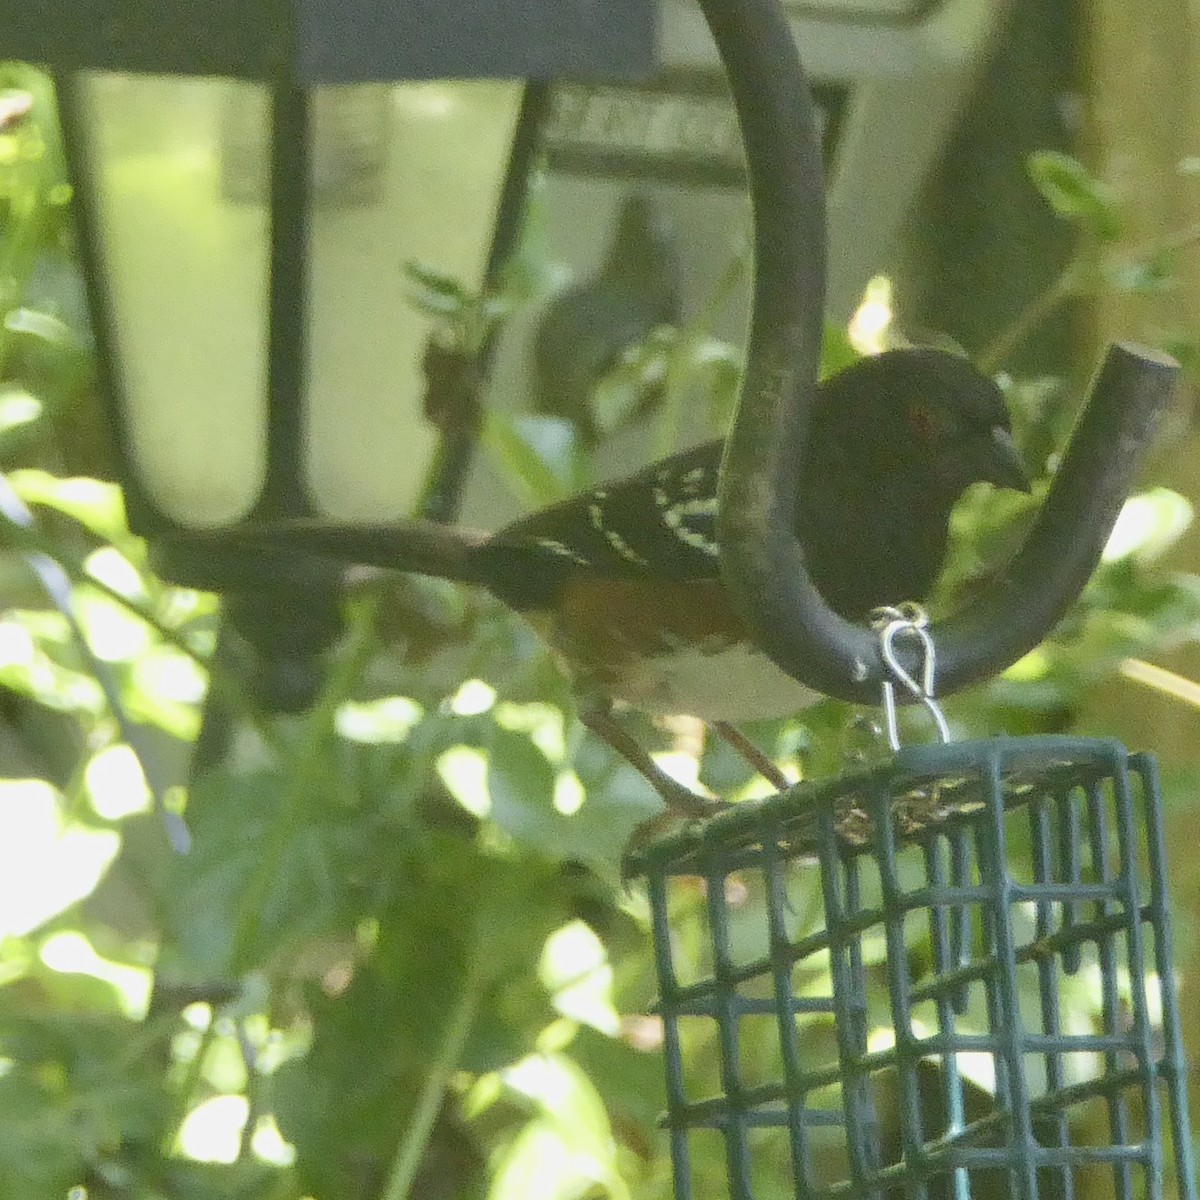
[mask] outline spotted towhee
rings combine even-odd
[[[558,653],[581,691],[601,694],[648,712],[726,720],[781,716],[804,706],[805,690],[755,649],[721,589],[715,526],[721,441],[709,442],[519,520],[486,539],[464,558],[456,576],[482,584],[532,623]],[[795,526],[815,585],[833,609],[849,620],[861,620],[876,606],[923,598],[934,584],[945,557],[951,507],[971,483],[1030,490],[1000,390],[960,357],[936,350],[906,350],[867,358],[821,385],[812,417],[806,476],[800,487]]]
[[[581,718],[646,773],[672,808],[700,812],[705,803],[661,775],[645,752],[608,716],[613,701],[654,714],[689,714],[717,724],[726,735],[737,737],[728,722],[789,714],[811,703],[816,695],[786,674],[756,647],[747,628],[728,602],[720,580],[715,524],[721,440],[706,443],[519,520],[493,534],[473,536],[459,530],[431,529],[427,542],[393,528],[336,526],[304,521],[271,533],[297,545],[361,562],[453,578],[482,586],[529,620],[561,659],[581,696]],[[1029,485],[999,388],[962,358],[936,349],[908,349],[866,358],[820,385],[811,417],[805,476],[800,484],[795,523],[814,584],[834,610],[851,621],[865,618],[874,607],[923,598],[935,583],[946,553],[951,509],[966,488],[977,481],[1028,491]]]

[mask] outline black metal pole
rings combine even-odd
[[[445,355],[427,354],[426,364],[428,384],[425,401],[426,414],[440,426],[440,435],[418,515],[433,522],[452,523],[458,518],[463,492],[475,454],[482,422],[481,395],[494,354],[496,339],[493,332],[475,356],[461,355],[448,362]],[[527,207],[530,182],[541,146],[541,135],[550,104],[550,86],[542,81],[527,82],[518,115],[512,150],[495,221],[494,230],[483,282],[484,295],[494,289],[519,244]],[[440,363],[440,371],[431,370],[431,360]]]

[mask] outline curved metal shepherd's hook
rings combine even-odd
[[[877,703],[886,674],[875,634],[835,614],[815,589],[792,527],[809,417],[817,380],[823,334],[826,242],[823,175],[812,104],[787,19],[776,0],[700,0],[729,78],[745,145],[754,214],[756,271],[747,365],[736,418],[727,443],[720,487],[718,529],[724,583],[764,649],[786,672],[829,695],[864,703]],[[965,610],[930,627],[938,658],[938,691],[945,694],[1003,670],[1046,637],[1082,589],[1096,566],[1154,429],[1168,406],[1179,366],[1166,355],[1120,343],[1109,350],[1034,527],[1011,564]]]

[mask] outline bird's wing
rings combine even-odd
[[[623,480],[604,485],[519,520],[494,535],[497,543],[515,545],[535,544],[582,569],[612,578],[662,577],[679,580],[713,578],[718,576],[718,550],[715,538],[716,490],[722,443],[715,440],[656,463]]]

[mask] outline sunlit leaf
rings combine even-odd
[[[1109,563],[1132,555],[1144,563],[1154,561],[1175,543],[1192,524],[1194,513],[1191,503],[1179,493],[1161,487],[1130,497],[1125,503],[1104,549],[1103,560]]]
[[[153,980],[151,972],[144,968],[135,968],[109,961],[98,954],[88,938],[78,930],[60,930],[44,940],[39,949],[39,955],[44,965],[53,971],[68,976],[85,976],[102,982],[110,987],[119,999],[120,1009],[125,1015],[136,1020],[144,1018],[148,1009]]]
[[[858,356],[877,354],[889,348],[891,339],[890,332],[894,317],[893,286],[891,279],[884,275],[877,275],[868,281],[861,300],[846,328],[845,337],[849,345]],[[837,345],[836,339],[831,349],[836,351]]]
[[[14,490],[27,504],[40,505],[55,509],[73,518],[99,536],[118,542],[128,538],[122,493],[117,485],[87,478],[59,478],[41,470],[24,469],[11,472],[8,479]]]
[[[119,840],[115,833],[70,826],[63,815],[56,792],[46,781],[31,780],[0,780],[0,937],[26,934],[92,891],[117,852]]]
[[[111,745],[102,749],[91,758],[84,771],[84,782],[89,798],[96,813],[107,820],[119,820],[134,813],[146,811],[150,805],[151,799],[141,764],[130,748],[124,745]]]
[[[544,985],[551,993],[556,1009],[564,1015],[612,1035],[619,1031],[619,1019],[612,1002],[612,969],[604,946],[594,931],[582,921],[575,921],[555,931],[546,941],[539,967],[539,974]]]
[[[582,471],[572,423],[555,418],[532,416],[513,418],[501,413],[490,412],[485,421],[484,442],[502,467],[506,478],[514,482],[525,499],[534,507],[551,504],[577,489],[581,485]]]
[[[441,307],[444,312],[457,312],[470,303],[472,296],[457,278],[420,263],[409,262],[404,265],[404,272],[410,281],[419,286],[420,290],[417,295],[422,303]]]
[[[477,817],[486,817],[491,813],[492,802],[488,784],[488,758],[479,750],[471,746],[460,745],[451,747],[442,754],[437,761],[437,770],[448,790],[463,808]]]
[[[0,621],[0,683],[16,692],[51,708],[97,716],[105,709],[105,695],[98,682],[89,674],[80,670],[70,646],[69,632],[59,639],[46,635],[45,627],[52,626],[57,615],[20,612]]]
[[[1119,201],[1109,187],[1091,174],[1078,159],[1058,151],[1037,151],[1027,157],[1027,170],[1035,187],[1058,216],[1078,221],[1099,239],[1110,242],[1121,234],[1121,218]]]
[[[31,428],[36,425],[42,415],[43,409],[41,402],[25,389],[9,385],[0,388],[0,450],[7,452],[20,441],[18,435],[28,433]]]
[[[200,1162],[233,1163],[238,1156],[242,1129],[248,1117],[248,1102],[243,1095],[218,1095],[205,1100],[188,1114],[180,1128],[178,1136],[180,1151],[187,1157]]]
[[[363,743],[401,743],[406,739],[422,716],[423,710],[415,701],[403,696],[389,696],[376,701],[362,703],[348,702],[339,709],[336,719],[339,733],[344,737]]]
[[[586,1195],[600,1195],[625,1200],[630,1194],[616,1167],[615,1144],[603,1105],[592,1084],[578,1067],[563,1056],[543,1055],[528,1058],[503,1074],[506,1085],[537,1103],[540,1114],[528,1123],[498,1162],[487,1200],[522,1200],[534,1194],[553,1200],[581,1200]]]

